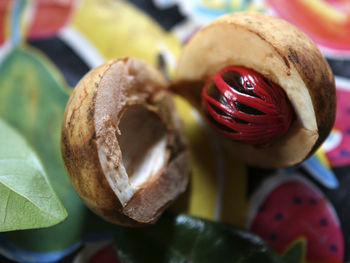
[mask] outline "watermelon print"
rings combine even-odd
[[[10,0],[3,0],[1,1],[0,2],[0,45],[3,44],[6,38],[6,29],[7,17],[8,19],[7,13],[8,13],[10,8],[11,2]]]
[[[267,2],[280,17],[294,24],[306,33],[318,44],[324,47],[340,51],[341,50],[346,51],[350,51],[350,9],[348,0],[296,0],[292,1],[288,0],[268,0]]]
[[[60,29],[67,23],[72,12],[74,7],[74,0],[68,0],[64,1],[60,0],[54,0],[50,1],[44,0],[38,0],[34,2],[30,2],[33,13],[33,18],[30,22],[28,37],[31,39],[42,38],[46,38],[57,34]]]
[[[337,166],[348,165],[350,162],[350,103],[349,105],[350,97],[350,83],[344,83],[346,82],[337,85],[337,114],[335,123],[335,127],[331,135],[327,140],[324,148],[327,156],[332,166]]]
[[[332,263],[343,262],[344,250],[344,240],[338,218],[333,207],[323,194],[314,186],[304,178],[295,175],[293,176],[274,176],[263,183],[261,188],[252,196],[252,209],[250,215],[249,229],[253,232],[259,235],[274,249],[280,254],[284,253],[293,242],[299,239],[304,238],[306,242],[306,262]]]
[[[119,263],[119,262],[116,258],[116,256],[112,244],[110,244],[106,246],[97,251],[90,259],[88,262],[89,263],[98,263],[102,262],[107,263]]]

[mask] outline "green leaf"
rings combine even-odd
[[[226,224],[217,223],[185,215],[174,216],[166,213],[155,226],[140,228],[122,228],[117,234],[115,238],[115,251],[120,262],[125,263],[172,262],[170,263],[185,262],[198,262],[202,263],[211,262],[254,263],[252,262],[269,263],[282,262],[279,256],[269,248],[262,239],[244,230],[238,229]]]
[[[67,217],[67,213],[57,197],[51,185],[37,156],[22,137],[12,128],[0,119],[0,231],[6,231],[22,229],[37,228],[52,226],[62,221]]]
[[[65,171],[60,151],[60,137],[63,114],[69,95],[57,70],[43,54],[32,48],[25,46],[20,46],[10,52],[3,61],[0,67],[0,116],[21,133],[39,156],[55,191],[68,212],[68,218],[62,223],[50,228],[11,232],[7,235],[15,244],[29,250],[42,251],[49,251],[58,250],[68,247],[81,238],[86,229],[87,217],[94,217],[81,200],[74,189]]]
[[[286,251],[282,256],[283,263],[303,263],[304,261],[305,252],[306,246],[306,242],[304,238],[301,238],[292,243]]]

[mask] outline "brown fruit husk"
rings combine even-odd
[[[248,12],[242,12],[225,15],[215,20],[196,33],[185,46],[179,60],[172,85],[172,89],[189,100],[195,107],[201,111],[201,98],[200,93],[205,82],[209,77],[225,67],[234,65],[247,67],[255,70],[282,87],[285,91],[295,111],[295,119],[287,133],[273,141],[268,147],[257,147],[240,142],[232,141],[223,138],[224,144],[241,159],[250,164],[265,167],[283,167],[295,165],[303,161],[318,148],[328,135],[334,123],[335,118],[336,98],[334,77],[326,61],[316,46],[308,37],[295,27],[283,20],[260,13]]]
[[[184,192],[188,182],[189,166],[187,152],[179,121],[176,115],[171,96],[167,89],[168,83],[159,72],[144,62],[133,58],[123,58],[110,61],[92,70],[77,84],[67,105],[62,126],[61,146],[63,159],[69,176],[77,192],[90,209],[105,219],[116,224],[129,225],[141,225],[155,222],[167,206],[179,195]],[[131,176],[137,173],[133,171],[136,162],[152,165],[152,170],[139,169],[139,178],[148,175],[143,181],[137,183],[137,178],[132,181]],[[152,148],[149,142],[159,142],[159,148]],[[152,156],[148,150],[159,149]],[[125,161],[130,153],[130,160]],[[134,136],[138,136],[136,142]],[[122,130],[120,125],[125,126]]]

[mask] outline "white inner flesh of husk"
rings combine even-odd
[[[132,106],[127,109],[120,120],[119,127],[121,134],[118,138],[119,145],[122,153],[122,161],[121,165],[125,167],[127,173],[129,178],[129,183],[135,188],[137,188],[145,182],[151,176],[157,174],[159,170],[163,168],[166,162],[166,147],[167,141],[165,128],[160,119],[153,112],[149,111],[143,106]]]
[[[119,199],[122,205],[126,205],[138,189],[153,176],[158,174],[165,166],[167,162],[166,146],[167,144],[166,130],[160,119],[152,112],[140,105],[135,105],[127,108],[123,114],[119,123],[120,135],[116,134],[115,128],[111,126],[110,129],[113,130],[113,135],[107,131],[105,138],[105,143],[99,143],[98,153],[101,165],[109,184]],[[117,146],[111,153],[111,143]],[[118,155],[115,151],[119,151]]]
[[[309,92],[300,76],[292,64],[290,63],[290,69],[288,69],[280,55],[269,44],[254,33],[243,29],[235,25],[215,25],[205,29],[190,40],[190,44],[185,49],[178,66],[175,79],[190,80],[196,80],[213,75],[219,70],[227,66],[234,65],[243,65],[246,67],[254,69],[281,86],[287,94],[292,104],[298,119],[302,126],[308,130],[317,130],[317,125],[312,102]],[[289,71],[290,75],[285,74]]]
[[[124,59],[112,64],[104,74],[99,83],[95,83],[99,88],[96,95],[94,120],[96,133],[96,141],[99,159],[103,174],[122,205],[126,206],[135,193],[148,182],[152,181],[152,176],[159,173],[167,165],[166,134],[166,128],[159,118],[151,111],[140,105],[145,98],[136,94],[127,94],[126,91],[131,91],[137,88],[136,85],[140,85],[135,79],[142,79],[142,74],[148,74],[148,72],[139,69],[140,64],[131,59],[125,61]],[[125,105],[131,102],[135,106]],[[126,108],[120,117],[119,115],[124,108]],[[127,101],[125,96],[128,96]]]

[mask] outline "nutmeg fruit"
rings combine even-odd
[[[286,95],[294,112],[291,123],[287,131],[271,139],[267,145],[259,145],[259,137],[266,138],[266,132],[255,133],[256,138],[252,138],[253,144],[240,140],[235,140],[227,136],[222,136],[222,140],[227,147],[242,160],[250,164],[262,167],[283,167],[295,165],[303,161],[318,148],[328,135],[334,123],[336,101],[334,77],[326,61],[316,46],[308,37],[295,27],[283,20],[260,13],[248,12],[238,12],[220,17],[197,32],[185,46],[179,59],[172,85],[172,89],[189,100],[208,119],[203,108],[203,101],[207,109],[213,106],[208,104],[208,97],[203,99],[201,93],[208,80],[215,78],[216,74],[226,68],[235,67],[242,67],[256,72],[269,83],[281,87]],[[226,105],[220,105],[221,109],[212,108],[211,117],[215,116],[225,108],[223,116],[216,119],[216,124],[220,125],[231,122],[237,122],[237,118],[234,114],[237,102],[226,100]],[[248,93],[249,87],[242,76],[242,87],[235,90],[243,96],[257,96]],[[241,135],[248,136],[244,131],[254,134],[250,130],[254,125],[248,120],[241,124],[238,117],[240,127],[245,126]],[[259,129],[267,131],[272,124],[268,121],[259,123]],[[257,99],[251,98],[248,102],[250,107],[254,109],[254,103]],[[222,94],[228,99],[233,96],[221,89]],[[231,121],[226,115],[233,115]],[[259,107],[260,103],[256,102],[255,107]],[[216,86],[223,82],[217,81]]]
[[[141,225],[155,222],[168,205],[179,195],[184,192],[187,185],[189,172],[188,155],[180,123],[175,111],[171,95],[167,89],[168,83],[161,73],[141,60],[130,58],[123,58],[107,62],[86,74],[76,86],[66,106],[62,128],[61,145],[62,155],[66,169],[74,187],[82,199],[90,209],[108,221],[123,225]]]

